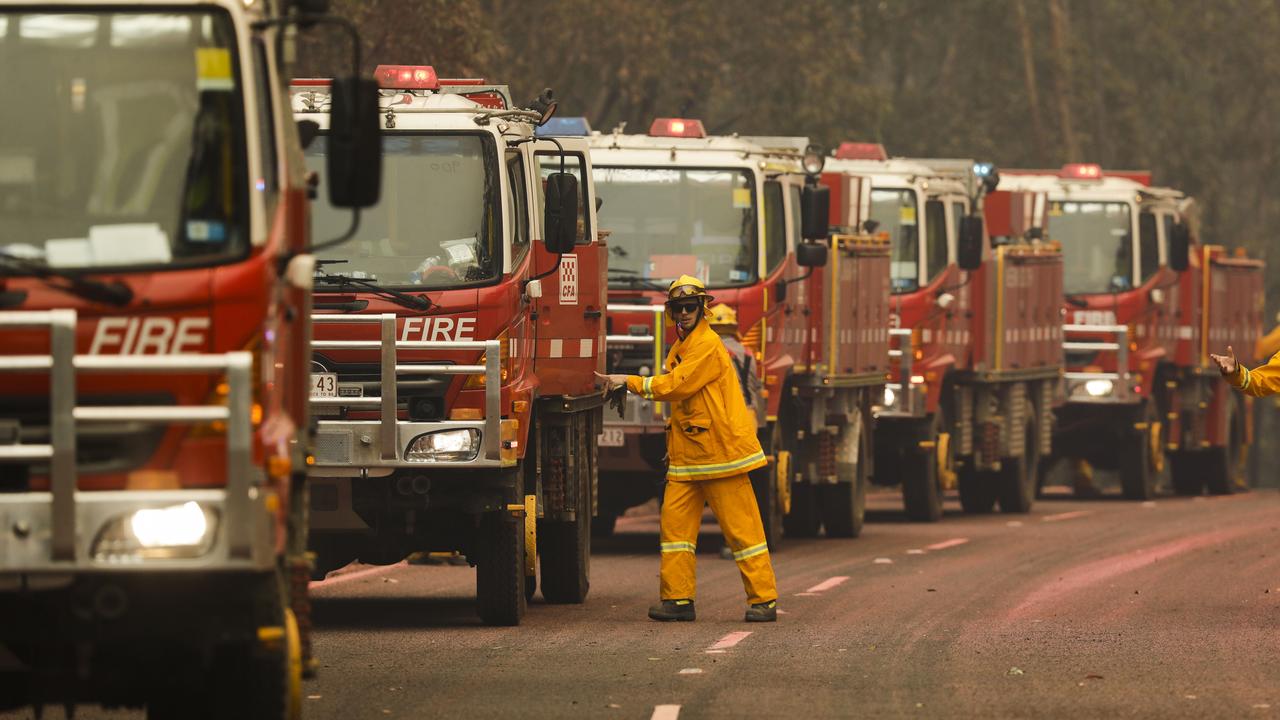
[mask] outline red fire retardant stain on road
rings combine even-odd
[[[820,593],[838,586],[848,580],[849,576],[835,576],[824,581],[806,590],[805,593]]]
[[[752,634],[752,631],[735,631],[729,633],[716,642],[709,650],[725,650],[735,646],[748,636]]]
[[[925,550],[938,551],[965,544],[969,542],[969,538],[955,538],[926,546],[925,545]]]
[[[1066,595],[1103,582],[1120,575],[1147,567],[1156,562],[1194,550],[1222,543],[1239,536],[1257,531],[1255,527],[1244,527],[1196,535],[1183,539],[1106,558],[1077,567],[1063,574],[1058,581],[1049,583],[1032,592],[1008,614],[1008,619],[1013,620],[1022,618],[1043,606]]]
[[[352,580],[374,576],[407,566],[406,560],[392,565],[381,566],[329,576],[323,580],[309,582],[308,589],[312,590],[330,587]]]
[[[1077,511],[1067,512],[1043,516],[1042,521],[1047,522],[1051,522],[1067,520],[1086,516],[1092,513],[1094,511],[1083,510]]]

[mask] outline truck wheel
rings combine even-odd
[[[1226,446],[1214,447],[1204,451],[1205,482],[1210,495],[1228,495],[1245,489],[1243,453],[1243,430],[1240,426],[1237,404],[1234,398],[1229,400],[1227,422],[1228,434]]]
[[[595,443],[589,443],[587,463],[578,463],[577,467],[586,469],[578,474],[576,486],[575,521],[539,521],[537,539],[539,549],[543,597],[550,603],[573,604],[585,602],[589,590],[590,553],[592,522],[592,475],[596,470],[595,455],[597,451]]]
[[[1203,452],[1191,451],[1178,451],[1170,455],[1171,476],[1174,493],[1180,496],[1199,496],[1205,491],[1205,472],[1206,464]]]
[[[860,422],[857,427],[850,430],[850,441],[855,442],[854,463],[837,463],[838,482],[833,485],[825,485],[820,488],[822,501],[821,514],[827,537],[854,538],[859,536],[864,526],[868,477],[868,439],[864,424]]]
[[[477,590],[478,612],[484,624],[511,626],[518,625],[526,609],[525,582],[525,533],[523,523],[506,511],[485,512],[481,517],[476,544],[479,550],[477,569]]]
[[[958,470],[958,487],[960,503],[964,512],[970,514],[987,514],[993,512],[996,502],[996,494],[995,487],[996,479],[993,473],[976,470],[966,467]]]
[[[928,444],[924,447],[907,447],[903,453],[901,474],[904,509],[909,520],[920,522],[936,522],[941,519],[943,498],[938,469],[939,461],[937,446],[943,423],[939,413],[935,413],[932,419],[923,425],[924,432],[919,439]]]
[[[820,526],[820,520],[818,510],[817,488],[813,483],[805,482],[791,484],[791,504],[790,511],[783,519],[786,537],[805,538],[816,537]]]
[[[791,455],[783,449],[779,424],[775,422],[766,430],[759,431],[762,448],[766,454],[774,456],[774,462],[751,472],[749,476],[756,499],[768,546],[771,552],[776,552],[781,548],[787,504],[791,501],[790,494]],[[785,495],[782,490],[781,483],[788,483]]]
[[[1144,405],[1141,427],[1130,439],[1119,458],[1119,472],[1123,498],[1131,500],[1149,500],[1155,497],[1159,476],[1164,472],[1166,464],[1164,431],[1153,401],[1147,401]]]
[[[591,519],[591,535],[595,538],[607,538],[612,536],[615,530],[618,517],[609,510],[601,509],[601,514]]]
[[[1040,466],[1039,435],[1034,417],[1027,417],[1024,426],[1024,448],[1022,456],[1002,458],[1002,467],[997,476],[1000,510],[1005,513],[1027,513],[1031,511],[1038,483],[1037,472]]]

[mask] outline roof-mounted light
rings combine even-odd
[[[973,173],[988,193],[995,191],[999,184],[1000,178],[998,170],[994,164],[990,162],[976,162],[973,167]]]
[[[1072,163],[1063,166],[1059,177],[1066,179],[1085,180],[1100,180],[1104,176],[1101,168],[1098,164]]]
[[[854,160],[872,160],[883,161],[888,159],[884,146],[879,143],[853,142],[842,142],[838,148],[835,157],[839,159]]]
[[[439,88],[439,79],[436,72],[432,66],[388,65],[380,65],[375,68],[374,76],[381,88],[400,90],[435,90]]]
[[[653,121],[649,130],[649,136],[657,137],[706,138],[706,132],[701,121],[697,119],[665,118],[658,118]]]
[[[806,147],[802,159],[802,165],[805,172],[809,175],[816,176],[822,172],[825,162],[825,157],[820,146],[811,144]]]
[[[535,129],[535,135],[539,137],[556,136],[565,137],[590,136],[591,129],[586,117],[552,117],[544,124]]]

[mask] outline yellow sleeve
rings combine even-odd
[[[1227,379],[1229,383],[1246,394],[1257,397],[1267,396],[1280,393],[1280,352],[1272,357],[1268,363],[1251,370],[1240,364],[1236,373]]]
[[[631,391],[647,399],[666,402],[686,399],[711,382],[718,376],[720,369],[715,353],[716,347],[708,343],[703,343],[687,349],[687,353],[671,372],[655,376],[628,376],[627,386]]]

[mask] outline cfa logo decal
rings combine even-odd
[[[561,257],[559,302],[563,305],[576,305],[578,301],[578,259],[576,255],[568,254]]]
[[[205,350],[211,319],[204,317],[186,317],[177,319],[158,315],[157,317],[103,317],[97,324],[89,351],[89,355],[110,354],[131,355],[200,353]]]

